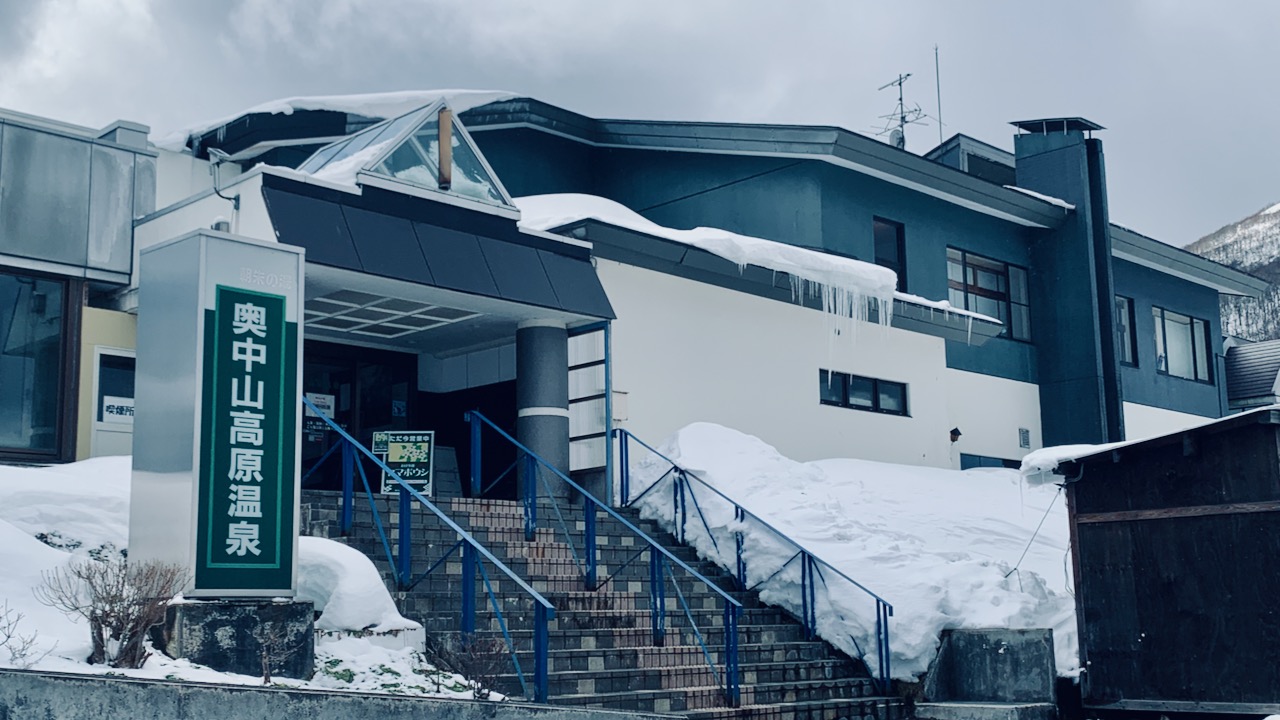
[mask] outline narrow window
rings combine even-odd
[[[904,229],[903,224],[879,218],[874,218],[873,223],[874,245],[874,264],[893,270],[897,275],[897,291],[907,291]]]
[[[1117,295],[1115,299],[1116,303],[1116,317],[1117,351],[1120,363],[1131,366],[1137,366],[1137,361],[1134,304],[1132,299]]]

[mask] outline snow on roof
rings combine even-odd
[[[269,101],[225,117],[192,125],[175,131],[155,141],[157,147],[170,150],[181,150],[191,135],[200,135],[224,125],[244,115],[263,113],[291,115],[294,111],[327,110],[381,119],[395,117],[445,98],[453,110],[458,113],[487,104],[518,97],[516,93],[497,90],[439,89],[427,90],[324,96],[309,96],[291,97]]]
[[[669,228],[653,222],[617,202],[598,196],[571,193],[527,196],[513,199],[521,214],[520,226],[531,230],[544,231],[587,219],[591,219],[667,239],[704,250],[735,263],[741,268],[751,265],[789,274],[810,286],[795,288],[797,295],[806,291],[821,295],[828,310],[837,314],[859,313],[863,297],[879,299],[882,307],[890,307],[897,281],[896,272],[870,263],[716,228],[700,227],[689,230]],[[881,313],[882,322],[887,322],[886,313]]]
[[[1012,185],[1005,185],[1004,188],[1016,191],[1023,194],[1052,204],[1067,210],[1074,210],[1076,206],[1059,198],[1042,194],[1034,191]]]

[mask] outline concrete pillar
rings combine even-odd
[[[523,445],[566,474],[569,470],[568,357],[567,329],[563,322],[534,320],[523,322],[518,326],[516,340],[516,394],[517,408],[516,437]],[[522,498],[526,480],[522,468],[517,484]],[[549,483],[559,494],[562,484],[557,480]]]

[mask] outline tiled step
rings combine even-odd
[[[696,710],[685,714],[691,720],[904,720],[907,716],[900,699],[896,698],[868,697],[869,698],[829,700],[742,706],[735,708],[720,708]]]

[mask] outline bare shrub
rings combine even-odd
[[[284,623],[267,621],[260,624],[252,634],[259,644],[263,685],[269,685],[272,681],[272,666],[287,662],[308,643],[305,635],[300,639],[294,642],[289,642],[288,633]]]
[[[85,618],[89,623],[93,650],[87,661],[92,664],[105,663],[118,668],[140,668],[149,656],[145,643],[148,628],[163,621],[166,607],[171,598],[181,590],[187,579],[186,571],[182,566],[153,562],[132,565],[125,557],[116,556],[98,560],[93,559],[73,561],[65,567],[42,573],[43,581],[34,591],[38,600],[68,615]]]
[[[512,670],[512,657],[504,641],[498,638],[485,638],[473,636],[465,639],[457,635],[450,634],[442,637],[429,638],[426,650],[426,658],[433,665],[461,675],[467,682],[478,700],[488,699],[498,677]]]
[[[20,669],[27,669],[38,663],[52,652],[53,647],[37,655],[36,648],[38,632],[34,630],[26,634],[19,631],[19,626],[24,618],[24,614],[11,608],[6,600],[0,607],[0,648],[6,652],[9,664]]]

